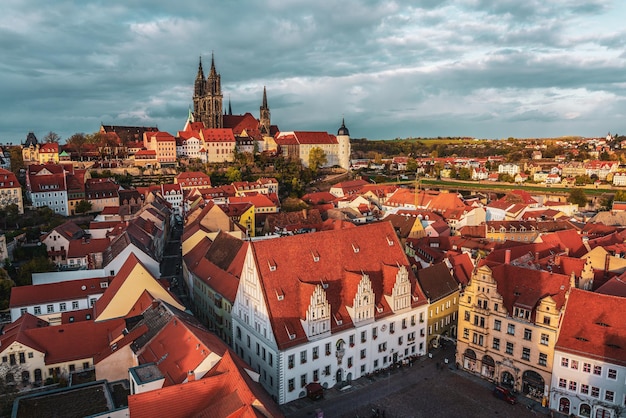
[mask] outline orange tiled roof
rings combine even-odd
[[[566,352],[626,367],[626,323],[623,317],[625,299],[622,297],[603,294],[577,289],[571,289],[555,349]]]

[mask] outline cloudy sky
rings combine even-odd
[[[51,130],[66,138],[76,132],[96,132],[101,124],[156,126],[173,134],[183,127],[192,99],[192,89],[200,55],[207,72],[213,52],[222,83],[226,109],[229,96],[234,114],[250,112],[257,117],[265,85],[273,122],[282,130],[318,130],[336,133],[344,116],[352,137],[375,139],[445,136],[470,136],[479,138],[550,137],[569,135],[602,136],[609,132],[626,133],[626,2],[622,0],[435,0],[394,1],[356,0],[325,1],[295,0],[244,1],[156,0],[113,1],[67,0],[2,0],[0,19],[0,143],[24,141],[29,130],[41,138]]]

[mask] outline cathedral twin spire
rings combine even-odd
[[[201,58],[200,56],[198,71],[194,85],[194,89],[193,104],[194,102],[193,117],[196,122],[202,122],[206,128],[223,128],[223,97],[221,89],[221,75],[217,73],[215,65],[214,55],[212,52],[211,61],[211,67],[208,75],[205,79]],[[262,104],[260,108],[259,128],[262,134],[269,135],[270,131],[271,116],[267,100],[266,88],[264,86]],[[232,115],[232,109],[229,97],[228,110],[227,115]]]

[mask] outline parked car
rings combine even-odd
[[[507,403],[514,404],[517,402],[516,396],[512,394],[509,389],[506,388],[501,386],[496,386],[493,390],[493,394],[494,396],[507,402]]]

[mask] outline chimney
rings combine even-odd
[[[195,374],[193,370],[189,370],[187,374],[187,382],[190,382],[195,381]]]
[[[510,264],[511,252],[510,248],[505,251],[505,264]]]
[[[608,276],[610,265],[610,260],[611,256],[610,253],[607,253],[605,259],[604,278],[607,278]]]
[[[538,263],[539,261],[539,253],[537,250],[535,253],[535,257],[534,259],[535,263]]]

